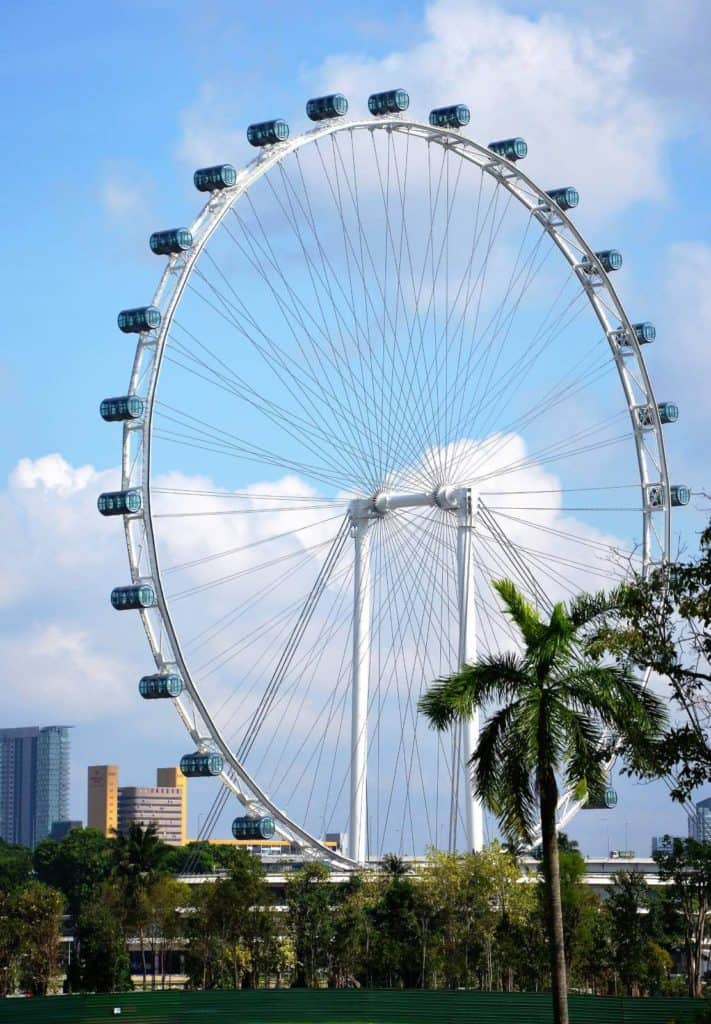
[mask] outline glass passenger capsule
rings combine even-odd
[[[375,116],[381,116],[387,114],[394,114],[399,113],[407,109],[409,105],[409,95],[404,89],[397,89],[379,93],[371,94],[368,99],[368,107],[371,114]]]
[[[576,207],[579,203],[579,192],[574,188],[570,186],[546,191],[546,194],[561,210],[568,210]]]
[[[511,161],[516,161],[526,157],[528,150],[527,144],[523,138],[516,137],[510,139],[502,140],[489,143],[488,148],[493,152]]]
[[[596,252],[594,254],[600,262],[604,270],[608,273],[618,270],[622,265],[623,261],[621,253],[618,250],[613,249]],[[593,269],[590,265],[589,260],[587,256],[583,256],[582,263],[590,267],[591,273]]]
[[[306,106],[306,113],[308,118],[315,122],[343,116],[348,112],[348,102],[346,97],[340,93],[336,93],[327,96],[314,98],[308,100]]]
[[[219,754],[212,752],[203,752],[197,751],[197,752],[184,755],[180,761],[180,769],[184,776],[189,778],[196,777],[206,777],[217,776],[222,772],[223,766],[223,759]]]
[[[167,255],[181,252],[191,247],[193,241],[191,232],[185,228],[178,228],[176,229],[167,230],[152,233],[149,240],[149,244],[153,253],[160,255]]]
[[[169,699],[179,697],[183,691],[183,682],[179,675],[168,673],[170,674],[155,674],[144,676],[139,680],[139,694],[145,699]]]
[[[124,333],[140,333],[151,330],[160,326],[161,320],[161,314],[158,308],[151,306],[122,310],[118,315],[117,321],[120,330]]]
[[[279,119],[275,119],[250,125],[247,130],[247,137],[248,141],[252,146],[259,147],[273,144],[284,141],[289,138],[289,127],[286,121]]]
[[[112,398],[105,398],[100,404],[100,415],[107,422],[131,420],[140,418],[143,414],[144,408],[143,400],[134,395],[129,395]]]
[[[136,513],[140,511],[142,506],[142,497],[140,491],[135,489],[123,490],[125,491],[105,492],[99,495],[97,506],[100,513],[105,516],[110,516]]]
[[[232,825],[232,834],[235,839],[270,839],[274,837],[276,832],[275,825],[273,818],[269,816],[255,817],[245,816],[241,816],[234,819]]]
[[[677,404],[673,402],[663,402],[658,404],[658,408],[660,419],[663,424],[667,424],[677,422],[679,417],[679,408]]]
[[[647,322],[633,324],[632,326],[639,344],[652,343],[656,337],[656,328],[652,323]]]
[[[153,588],[145,584],[115,587],[111,593],[111,604],[117,610],[124,610],[148,608],[155,605],[155,594]]]
[[[470,121],[470,110],[468,106],[463,104],[457,104],[455,105],[433,109],[429,114],[429,122],[431,126],[438,127],[447,127],[460,128],[466,126]]]
[[[660,420],[662,424],[667,424],[677,422],[679,415],[679,409],[677,404],[672,402],[664,402],[657,405]],[[638,416],[640,425],[644,427],[652,427],[654,423],[654,419],[651,406],[643,406],[638,409]]]
[[[685,506],[689,504],[691,495],[690,489],[685,485],[672,485],[670,489],[671,495],[671,503],[673,507]]]
[[[200,169],[195,171],[193,176],[194,184],[197,190],[203,192],[211,192],[233,186],[236,184],[237,173],[233,165],[227,164],[222,164],[214,166]]]
[[[601,810],[614,808],[618,802],[618,795],[615,789],[609,786],[599,792],[591,792],[587,801],[583,806],[583,810]]]

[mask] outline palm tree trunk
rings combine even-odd
[[[549,942],[553,1003],[553,1016],[555,1024],[568,1024],[567,982],[560,884],[559,858],[556,825],[557,787],[552,770],[546,767],[539,775],[539,784],[543,856],[543,870],[546,889],[547,922]]]

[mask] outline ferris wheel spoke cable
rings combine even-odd
[[[365,325],[361,324],[361,319],[356,310],[356,293],[353,277],[353,265],[358,268],[357,258],[346,225],[343,208],[343,201],[340,176],[336,175],[336,189],[333,184],[318,140],[315,141],[315,149],[328,187],[328,191],[335,205],[338,215],[343,244],[343,249],[347,278],[346,307],[352,317],[353,329],[354,349],[358,357],[358,367],[360,379],[360,388],[367,404],[376,407],[376,381],[379,375],[374,372],[374,351],[370,343],[367,310],[365,308]],[[379,477],[383,474],[382,453],[378,456],[374,451],[373,456],[374,463],[378,463]],[[364,342],[368,350],[368,367],[364,364],[363,351]],[[332,144],[331,155],[335,166],[335,151]],[[361,287],[365,288],[365,282],[361,274]],[[376,434],[380,429],[380,423],[376,422]],[[366,381],[370,380],[370,388]]]
[[[517,254],[503,295],[484,328],[479,339],[482,344],[488,339],[484,348],[483,358],[477,360],[478,377],[472,396],[471,405],[478,415],[480,401],[492,390],[492,379],[499,363],[518,310],[526,294],[550,256],[551,252],[550,244],[545,248],[541,257],[539,251],[547,237],[542,230],[527,255],[521,266],[519,266],[525,245],[530,224],[529,220]],[[493,351],[495,357],[489,366],[489,359]],[[507,312],[503,319],[504,308]]]
[[[323,320],[324,332],[336,357],[342,392],[351,419],[358,428],[354,432],[361,438],[366,436],[370,444],[370,453],[373,481],[377,482],[379,471],[375,452],[383,450],[379,433],[382,417],[386,411],[381,404],[379,413],[375,418],[375,439],[369,424],[367,430],[364,410],[368,409],[367,394],[362,388],[360,402],[356,401],[355,408],[351,396],[353,390],[358,391],[358,381],[347,355],[347,347],[343,332],[344,327],[348,330],[341,313],[341,305],[348,302],[348,297],[330,260],[326,256],[315,221],[313,210],[298,154],[296,154],[296,163],[302,188],[300,196],[284,171],[283,165],[279,168],[283,187],[288,199],[291,215],[290,222],[299,240],[302,252],[306,259],[313,288]],[[321,303],[316,282],[320,282],[327,295],[332,317],[338,328],[341,352],[336,356],[336,348],[328,328],[329,319]],[[320,269],[312,264],[308,246],[299,227],[299,218],[293,202],[298,203],[299,209],[310,229],[320,260]],[[350,343],[358,348],[357,339],[353,332],[348,331]],[[339,292],[338,301],[334,295],[332,281]],[[340,369],[341,365],[348,371],[347,379]],[[293,190],[289,193],[289,183]]]
[[[259,272],[272,295],[275,305],[281,312],[288,330],[300,351],[304,364],[309,365],[310,361],[292,321],[296,319],[309,342],[320,368],[320,373],[312,377],[320,399],[319,382],[323,381],[328,388],[332,378],[324,365],[324,358],[341,382],[341,398],[337,397],[331,386],[331,406],[336,407],[345,399],[350,415],[344,418],[349,428],[349,444],[359,450],[361,459],[365,457],[361,438],[369,435],[370,427],[356,410],[351,399],[351,388],[345,384],[341,368],[343,360],[338,358],[318,295],[317,302],[322,314],[323,328],[314,320],[306,306],[290,286],[270,246],[270,266],[273,270],[273,275],[262,267],[255,252],[256,238],[249,232],[235,211],[235,217],[253,255],[252,264],[257,263]],[[322,353],[313,333],[307,326],[299,312],[301,306],[305,309],[317,329],[329,343],[331,353]],[[274,275],[278,275],[291,302],[287,305],[272,280]],[[311,261],[302,240],[302,254],[313,285],[314,279]],[[255,211],[255,216],[263,237],[269,246],[266,233]],[[231,231],[225,226],[230,237],[239,245]]]
[[[311,443],[307,439],[313,432],[308,423],[295,423],[292,427],[289,421],[295,419],[292,413],[279,407],[275,409],[263,407],[241,391],[219,372],[211,369],[195,355],[184,349],[182,353],[192,361],[208,369],[208,374],[201,373],[187,364],[183,363],[173,355],[166,355],[165,362],[175,365],[211,385],[248,403],[259,410],[276,426],[297,441],[301,438],[303,446],[318,457],[323,457],[325,436],[321,430]],[[326,482],[342,484],[350,479],[349,472],[339,465],[339,476],[333,476],[333,470],[313,470],[304,463],[305,470],[309,470],[311,476],[318,476]],[[288,462],[276,462],[290,468],[292,463]],[[256,448],[255,455],[260,451]]]
[[[572,379],[570,374],[559,379],[558,386],[550,389],[543,397],[515,418],[498,428],[497,436],[490,437],[481,445],[479,459],[471,468],[472,473],[484,461],[493,459],[507,444],[511,443],[511,431],[519,432],[536,422],[559,405],[575,397],[615,369],[615,362],[608,356],[603,362],[587,372]],[[603,423],[610,423],[610,418],[606,417]],[[629,415],[627,411],[616,415]],[[587,429],[596,429],[596,424]]]
[[[462,432],[468,407],[473,409],[475,418],[480,417],[485,410],[498,399],[506,383],[513,385],[518,378],[518,384],[512,390],[513,395],[523,381],[528,379],[529,371],[548,346],[566,326],[573,322],[584,308],[584,294],[577,290],[568,304],[560,308],[561,297],[570,283],[566,280],[529,340],[527,356],[514,358],[510,367],[499,379],[491,390],[494,394],[489,394],[477,403],[465,404],[464,395],[468,394],[471,369],[475,365],[472,352],[462,378],[463,391],[460,395],[456,421],[458,434]],[[558,314],[552,323],[548,323],[551,312],[554,308]],[[579,310],[570,312],[570,309],[579,303]]]
[[[600,564],[591,564],[578,561],[558,555],[546,550],[539,550],[530,546],[516,543],[507,538],[505,541],[493,535],[487,535],[478,530],[478,540],[487,543],[491,542],[500,545],[505,543],[517,551],[529,556],[539,565],[548,566],[552,563],[576,570],[582,570],[591,575],[599,577],[611,583],[618,584],[624,577],[621,571],[614,573],[610,571],[604,571]]]
[[[289,530],[283,530],[276,533],[261,537],[246,543],[216,552],[212,552],[198,558],[169,566],[163,571],[167,574],[188,569],[207,564],[222,558],[252,550],[296,535],[323,525],[343,518],[343,513],[341,509],[338,513],[300,525]],[[308,546],[308,550],[320,547],[329,542],[320,541],[316,544]],[[265,562],[257,566],[252,566],[247,571],[251,571],[269,563]],[[281,557],[291,557],[299,551]],[[320,506],[317,511],[325,511]]]
[[[378,684],[378,699],[385,703],[393,687],[396,676],[396,653],[401,643],[401,635],[412,618],[412,596],[410,591],[405,591],[404,599],[407,616],[396,630],[391,618],[394,600],[393,596],[411,566],[402,541],[398,543],[395,539],[403,532],[402,519],[401,524],[395,527],[392,522],[386,521],[380,525],[384,528],[385,543],[390,547],[389,557],[383,557],[388,585],[387,596],[383,603],[378,619],[380,627],[390,618],[391,632],[394,636],[390,643],[388,659],[390,667],[384,666]],[[348,780],[348,773],[346,769],[334,800],[333,808],[337,806]],[[401,751],[399,746],[397,753],[395,766],[392,772],[392,785],[397,780],[397,765],[400,761]],[[371,713],[377,695],[373,694],[370,699],[369,708]],[[389,804],[386,816],[386,824],[382,827],[387,828],[390,808]],[[372,750],[373,736],[369,740],[369,750]],[[384,695],[381,689],[386,682]]]
[[[402,329],[408,342],[403,351],[397,350],[400,358],[397,365],[394,355],[397,346],[392,346],[393,352],[390,362],[389,393],[394,396],[397,380],[401,383],[397,409],[390,418],[384,444],[386,465],[391,465],[396,451],[403,451],[403,436],[416,436],[410,427],[411,418],[409,414],[415,407],[412,401],[413,393],[413,380],[418,368],[416,361],[412,358],[414,329],[419,310],[417,303],[408,319],[408,303],[405,294],[405,276],[402,270],[405,236],[405,213],[409,140],[406,140],[405,165],[402,181],[397,158],[397,150],[391,134],[387,140],[387,155],[386,184],[384,185],[379,156],[372,136],[371,140],[384,212],[384,233],[383,278],[386,290],[391,261],[395,295],[392,330],[394,339],[400,339]],[[392,198],[396,209],[399,201],[399,231],[397,223],[393,226],[390,213],[391,170],[397,187],[397,195]],[[384,375],[381,379],[381,391],[385,386]],[[390,260],[388,251],[389,245],[393,252]],[[421,434],[423,444],[426,437]],[[394,406],[394,401],[386,404]],[[421,386],[417,393],[422,394]]]
[[[404,713],[401,704],[399,687],[396,692],[398,700],[398,714],[400,722],[400,745],[398,751],[398,760],[401,752],[404,766],[408,755],[404,748],[405,728],[405,719],[408,709],[412,709],[412,692],[415,665],[412,672],[408,672],[402,653],[404,647],[405,634],[409,631],[413,636],[429,636],[431,631],[424,629],[424,616],[427,611],[427,604],[423,603],[421,620],[416,621],[417,628],[413,629],[413,620],[415,613],[415,594],[411,588],[404,597],[405,621],[401,620],[397,627],[393,621],[394,600],[387,600],[390,630],[393,635],[392,647],[393,655],[393,672],[398,673],[398,660],[402,661],[401,670],[406,672],[408,679],[406,695],[407,707]],[[436,522],[430,528],[431,540],[424,552],[430,556],[441,532],[441,525]],[[413,746],[407,771],[406,800],[409,801],[409,794],[412,763],[416,748],[416,728],[413,732]],[[428,562],[426,566],[425,586],[431,591],[434,581],[433,566]],[[424,659],[429,660],[429,650],[425,644],[424,655],[420,647],[420,665],[423,678],[426,670]],[[431,825],[426,793],[423,793],[423,802],[427,818],[429,834],[431,838]],[[404,829],[404,817],[407,802],[403,806],[403,822],[401,826],[401,837]],[[434,601],[429,601],[429,615],[431,620]],[[434,667],[430,665],[430,678],[435,672]],[[401,550],[400,557],[404,562],[406,555]],[[397,767],[393,773],[393,782],[397,772]],[[386,816],[386,823],[389,817],[389,810]]]
[[[410,366],[404,365],[399,369],[395,360],[399,332],[389,308],[381,270],[377,263],[363,225],[359,187],[353,143],[351,134],[351,166],[341,152],[338,140],[334,138],[333,153],[339,164],[333,171],[337,183],[342,176],[352,204],[357,230],[357,252],[355,263],[360,275],[363,294],[366,301],[365,310],[368,345],[376,364],[376,373],[372,374],[374,397],[377,406],[377,391],[381,392],[380,406],[384,401],[384,389],[388,375],[391,382],[410,374]],[[427,425],[428,417],[416,418],[413,409],[397,400],[396,393],[391,387],[389,400],[386,404],[386,421],[382,424],[390,436],[383,439],[382,452],[383,471],[387,470],[395,457],[393,443],[396,439],[400,443],[401,459],[410,457],[418,445],[419,434]],[[389,360],[389,373],[384,361],[379,360],[378,353],[370,341],[371,336],[380,338],[383,360]],[[345,213],[342,204],[339,208],[344,232],[349,237]],[[378,292],[375,303],[370,297],[369,282],[374,282]],[[393,343],[388,343],[387,334],[388,330]],[[382,309],[382,320],[379,315],[378,308]],[[355,255],[356,246],[352,246]]]
[[[268,563],[261,563],[256,567],[251,567],[224,575],[204,583],[195,585],[168,595],[170,600],[174,602],[221,587],[244,576],[253,574],[268,566]],[[325,541],[304,549],[312,552],[328,546],[329,542]],[[294,552],[287,555],[282,556],[276,561],[287,560],[298,555]],[[313,528],[310,524],[290,532],[295,533]],[[329,518],[330,521],[343,518],[340,514]],[[205,561],[210,561],[210,555]]]
[[[347,595],[347,590],[352,581],[352,571],[343,577],[343,584],[334,595],[330,606],[318,626],[317,635],[312,638],[310,645],[301,640],[299,657],[295,657],[290,669],[292,683],[282,687],[270,710],[271,720],[279,723],[278,727],[267,733],[261,752],[261,760],[254,767],[255,774],[260,774],[271,751],[278,743],[279,751],[268,786],[270,792],[282,786],[288,777],[292,777],[291,766],[284,769],[282,777],[277,781],[277,772],[284,766],[281,762],[282,755],[289,749],[289,745],[304,708],[308,702],[316,673],[330,644],[335,640],[342,630],[350,625],[351,615],[342,611]],[[309,732],[309,736],[317,724],[323,708],[314,716]],[[288,723],[288,731],[285,738],[278,729]],[[343,640],[343,659],[347,646],[347,636]],[[295,707],[296,698],[301,702]],[[327,697],[325,707],[330,703]],[[339,677],[337,686],[342,682]],[[298,750],[294,757],[298,758]]]
[[[322,419],[321,410],[314,406],[314,389],[307,385],[299,376],[295,368],[286,369],[279,373],[277,359],[271,359],[264,351],[263,346],[257,345],[257,349],[265,360],[265,364],[276,377],[280,383],[290,395],[295,404],[305,412],[304,399],[308,398],[314,414],[307,422],[307,429],[311,434],[320,439],[321,443],[332,439],[328,434],[319,424]],[[357,474],[357,451],[353,452],[348,445],[342,442],[339,448],[343,464],[347,467],[349,474]],[[228,315],[223,313],[197,289],[193,286],[192,290],[232,326],[240,330],[239,325]],[[299,380],[300,388],[298,395],[289,380],[290,377]],[[216,287],[208,281],[208,285],[214,291]],[[277,418],[276,426],[284,427]]]
[[[533,335],[529,347],[529,353],[526,358],[514,358],[511,365],[493,382],[491,373],[485,389],[479,390],[480,376],[471,403],[473,418],[470,429],[486,435],[491,429],[492,413],[482,426],[483,414],[492,410],[495,417],[498,413],[499,402],[505,393],[508,403],[520,386],[529,376],[539,358],[576,319],[575,303],[580,302],[580,311],[585,307],[577,294],[568,306],[563,307],[553,323],[546,326],[548,312],[543,318],[543,322]],[[525,283],[514,302],[510,313],[508,329],[499,348],[500,353],[508,337],[517,311],[536,277],[550,256],[552,249],[548,247],[536,266],[532,268]],[[542,233],[538,243],[545,237]]]
[[[218,819],[221,812],[222,807],[225,801],[223,800],[220,807],[220,802],[216,802],[214,808],[214,812],[210,816],[209,820],[206,820],[204,828],[205,827],[209,828],[214,827],[214,822]],[[225,790],[224,795],[226,801],[227,795]]]
[[[217,309],[213,302],[193,286],[192,291],[219,314],[228,323],[250,340],[263,360],[265,366],[278,380],[280,384],[289,394],[293,402],[305,411],[306,403],[310,406],[312,412],[311,416],[312,432],[322,435],[324,442],[328,437],[328,433],[318,427],[323,418],[324,411],[328,409],[316,380],[307,382],[299,372],[302,368],[294,361],[291,365],[282,359],[278,347],[273,341],[266,346],[254,341],[241,327],[229,310],[230,302],[222,294],[213,282],[196,272],[225,308],[224,312]],[[350,472],[357,476],[360,452],[340,436],[339,450]],[[335,419],[332,423],[338,433]],[[298,391],[296,388],[294,381],[298,381]]]
[[[544,330],[540,328],[532,335],[525,357],[515,357],[509,368],[503,372],[494,383],[489,382],[479,401],[472,404],[474,419],[468,429],[473,432],[485,413],[489,413],[486,425],[478,428],[481,435],[485,436],[492,428],[492,414],[495,418],[499,411],[501,400],[505,394],[509,404],[524,382],[530,379],[531,372],[540,358],[576,320],[582,313],[585,307],[580,295],[576,295],[567,306],[562,309],[559,317]],[[465,429],[467,422],[464,418],[467,410],[461,402],[463,416],[458,425],[460,432]],[[539,408],[537,413],[542,415],[546,408]],[[551,399],[556,399],[559,395],[554,392]]]
[[[572,540],[577,544],[602,552],[611,557],[618,555],[631,562],[638,558],[634,551],[619,549],[604,542],[570,531],[561,530],[547,525],[502,511],[497,510],[487,505],[490,515],[497,519],[504,519],[553,536]]]
[[[166,413],[162,404],[157,402],[160,420],[177,424],[192,433],[186,436],[213,438],[218,443],[253,456],[257,459],[276,465],[281,465],[287,469],[294,469],[298,472],[318,470],[307,463],[286,458],[282,455],[262,446],[249,445],[244,439],[204,420],[199,420],[178,410]],[[303,495],[299,500],[304,500]]]
[[[599,432],[604,428],[611,429],[616,426],[618,421],[628,416],[624,411],[611,416],[607,416],[592,424],[586,424],[583,428],[548,445],[530,452],[523,458],[499,467],[482,475],[476,475],[476,469],[483,463],[492,461],[494,453],[499,454],[511,441],[510,434],[504,442],[496,443],[498,439],[494,437],[493,441],[482,446],[487,456],[480,456],[479,460],[470,467],[471,481],[479,485],[489,479],[497,479],[510,473],[519,472],[521,468],[539,465],[546,456],[553,455],[567,447],[571,443]],[[572,454],[579,454],[582,449],[575,448]],[[621,435],[615,435],[613,440],[617,440]]]
[[[344,517],[342,524],[311,590],[288,640],[287,645],[279,659],[265,692],[251,718],[235,756],[241,764],[245,761],[274,699],[275,694],[284,678],[302,636],[328,580],[328,578],[342,551],[349,532],[348,518]],[[209,835],[220,815],[229,796],[229,792],[225,786],[218,795],[205,822],[200,838]]]
[[[382,383],[386,372],[385,365],[371,341],[371,319],[377,324],[377,303],[373,301],[368,285],[368,278],[365,272],[362,231],[359,207],[355,199],[354,208],[359,228],[358,249],[355,245],[348,229],[347,214],[344,208],[342,182],[348,185],[350,196],[353,201],[352,187],[339,149],[338,153],[344,172],[340,175],[336,165],[337,143],[332,136],[331,156],[334,167],[333,179],[320,147],[316,142],[316,149],[326,182],[338,216],[343,241],[348,283],[348,292],[343,291],[345,301],[353,319],[353,331],[362,385],[366,406],[378,411],[375,416],[375,430],[376,434],[378,479],[382,478],[384,471],[382,431],[385,425],[384,419],[394,420],[394,411],[382,408],[382,403],[378,402],[378,390],[382,391]],[[356,294],[358,290],[363,294],[362,314],[358,312]],[[383,360],[393,356],[386,347],[382,353]],[[354,268],[359,276],[359,290],[354,283]],[[363,357],[363,346],[367,349],[368,359],[367,367]],[[381,381],[380,390],[376,384]]]
[[[380,269],[377,265],[362,223],[356,170],[351,174],[336,140],[333,151],[338,153],[343,176],[353,205],[358,232],[358,247],[355,265],[359,271],[366,304],[366,326],[373,322],[381,339],[382,356],[388,359],[390,368],[389,379],[405,378],[411,372],[405,364],[400,370],[396,365],[395,354],[399,348],[394,344],[388,344],[386,334],[387,327],[394,342],[398,339],[397,327],[387,303],[387,296],[382,283]],[[385,447],[383,471],[391,465],[396,458],[392,446],[396,439],[400,445],[400,461],[413,458],[418,445],[419,432],[427,426],[428,417],[416,417],[414,408],[403,403],[392,389],[383,415],[378,418],[384,419],[384,429],[400,424],[397,435],[391,428],[389,438],[382,442],[381,449]],[[388,371],[375,352],[375,357],[377,373],[370,376],[379,381],[380,403],[376,397],[375,382],[373,398],[377,408],[382,406],[385,382],[388,377]],[[378,300],[383,311],[382,321],[378,316],[377,307],[369,296],[368,280],[374,281],[378,290]],[[349,236],[342,204],[339,208],[344,234]],[[373,353],[373,346],[368,338],[369,351]],[[366,272],[366,253],[369,268]]]

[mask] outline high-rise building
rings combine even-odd
[[[652,857],[656,853],[662,853],[667,854],[673,851],[674,836],[666,835],[660,836],[652,836]]]
[[[164,842],[180,846],[184,840],[183,819],[183,790],[179,787],[164,787],[120,787],[118,793],[118,828],[121,833],[127,831],[131,822],[136,822],[146,826],[152,823],[156,825],[158,835]]]
[[[698,842],[711,843],[711,796],[696,803],[695,808],[695,814],[689,818],[689,837],[696,839]]]
[[[156,774],[156,781],[157,787],[178,788],[181,792],[181,815],[180,838],[180,845],[185,845],[187,840],[187,780],[181,771],[179,767],[167,767],[165,768],[158,768]]]
[[[98,829],[106,836],[110,836],[113,830],[118,829],[118,767],[114,765],[96,765],[88,767],[87,780],[88,789],[87,798],[87,826]]]
[[[49,726],[0,729],[0,839],[33,847],[50,833],[53,822],[68,819],[70,757],[69,726]]]

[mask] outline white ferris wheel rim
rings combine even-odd
[[[151,461],[154,401],[167,338],[174,315],[195,264],[211,235],[246,190],[288,155],[327,136],[354,131],[389,131],[406,134],[443,147],[473,164],[507,190],[539,222],[576,275],[609,342],[632,423],[642,495],[643,543],[641,556],[643,571],[669,559],[671,536],[671,496],[662,425],[649,375],[632,325],[607,274],[602,271],[594,282],[580,269],[583,261],[597,267],[597,256],[564,211],[552,204],[547,194],[513,163],[463,135],[460,130],[434,127],[401,114],[367,120],[340,119],[323,122],[315,128],[262,150],[254,160],[238,171],[235,185],[211,195],[190,228],[193,242],[188,252],[170,257],[150,304],[161,310],[160,328],[139,335],[128,392],[144,399],[143,417],[124,424],[122,454],[122,489],[140,489],[142,500],[141,512],[123,518],[132,581],[150,583],[156,595],[156,606],[140,612],[158,672],[178,669],[193,709],[180,697],[172,699],[179,717],[197,746],[216,749],[226,761],[221,779],[247,810],[273,815],[280,834],[340,868],[354,868],[358,862],[328,847],[277,806],[236,756],[204,701],[187,664],[164,591],[151,512]],[[559,827],[565,826],[584,803],[568,791],[559,801]],[[643,431],[635,411],[643,404],[652,410],[652,424]],[[650,486],[661,488],[663,507],[650,508],[647,497]],[[624,331],[627,352],[623,355],[617,340]],[[148,386],[139,391],[139,383],[148,376]],[[663,528],[657,531],[655,521],[663,517]],[[628,363],[633,363],[636,373],[630,374]]]

